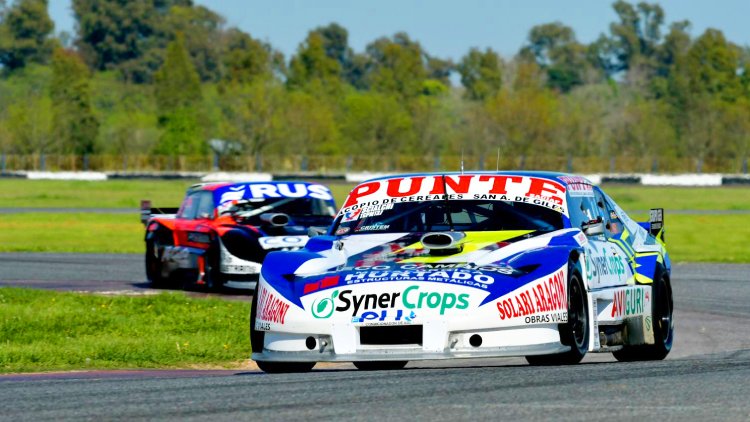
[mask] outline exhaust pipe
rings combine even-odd
[[[277,227],[282,227],[288,225],[290,221],[290,217],[286,214],[280,213],[264,213],[260,215],[261,221],[272,226]]]

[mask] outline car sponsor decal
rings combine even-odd
[[[325,186],[317,184],[305,183],[294,183],[271,182],[267,183],[252,183],[233,185],[217,188],[213,193],[217,206],[230,201],[270,198],[301,198],[305,197],[329,201],[333,201],[333,196],[329,189]]]
[[[571,197],[584,196],[594,196],[593,186],[591,182],[587,179],[583,177],[579,176],[561,176],[557,178],[567,184],[567,189],[568,193]]]
[[[611,307],[610,316],[613,318],[618,318],[644,314],[647,309],[646,305],[650,303],[650,289],[643,287],[633,287],[635,288],[620,289],[614,292],[614,297]],[[648,310],[650,311],[650,306]]]
[[[482,199],[528,203],[552,209],[567,215],[565,203],[566,189],[564,185],[553,180],[539,177],[512,175],[472,174],[474,175],[431,175],[402,177],[366,182],[356,187],[350,194],[340,212],[341,216],[358,209],[365,209],[369,212],[382,212],[382,207],[398,202],[416,202],[446,200],[471,200]]]
[[[560,323],[567,322],[567,279],[566,268],[564,267],[555,272],[521,288],[495,302],[500,320],[523,318],[524,323],[528,324],[547,323]]]
[[[396,310],[382,310],[378,312],[372,311],[363,312],[362,314],[352,317],[351,323],[375,326],[384,326],[407,325],[413,323],[417,318],[417,314],[413,311],[406,311],[400,309]]]
[[[342,288],[327,292],[313,300],[309,309],[313,317],[317,319],[327,319],[338,313],[348,315],[355,319],[368,312],[373,312],[385,318],[389,313],[382,314],[382,310],[393,310],[396,316],[404,316],[404,311],[400,315],[396,310],[413,311],[431,309],[443,315],[452,310],[463,310],[468,308],[470,295],[466,293],[459,293],[434,289],[427,285],[412,284],[402,289],[392,287],[383,292],[375,293],[360,293],[350,288]],[[367,319],[377,319],[380,317],[372,318]]]
[[[256,329],[259,329],[258,321],[268,323],[273,323],[283,325],[285,322],[285,317],[291,305],[289,304],[281,297],[271,292],[262,286],[257,293],[258,295],[256,323]],[[261,327],[268,326],[261,323]]]
[[[289,248],[300,248],[304,246],[310,238],[307,236],[296,236],[288,235],[286,236],[282,236],[260,237],[258,240],[261,247],[266,250],[270,249]]]

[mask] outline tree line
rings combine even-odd
[[[245,32],[226,25],[222,16],[189,0],[72,0],[76,29],[74,34],[55,34],[46,0],[0,0],[0,153],[28,154],[200,156],[210,154],[209,139],[229,140],[226,156],[276,156],[379,157],[385,170],[396,157],[489,157],[534,157],[544,156],[599,160],[627,157],[655,170],[659,162],[710,162],[746,163],[750,141],[750,51],[727,40],[717,28],[693,37],[688,21],[668,22],[661,7],[656,3],[616,1],[612,6],[618,18],[593,43],[578,42],[574,30],[560,21],[534,26],[515,57],[502,57],[491,49],[470,48],[457,62],[433,56],[405,32],[375,39],[358,53],[349,46],[347,29],[335,23],[311,30],[291,58]]]

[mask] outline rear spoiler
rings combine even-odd
[[[649,214],[649,225],[648,229],[651,234],[658,239],[663,243],[665,242],[664,225],[664,208],[657,208],[655,209],[650,209]]]
[[[166,217],[173,216],[178,212],[179,208],[152,208],[151,201],[149,200],[141,200],[140,215],[141,223],[145,225],[152,216],[157,215],[162,215]]]

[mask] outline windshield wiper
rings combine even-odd
[[[444,189],[444,199],[446,211],[447,218],[449,223],[450,231],[454,231],[454,227],[453,225],[452,218],[450,210],[450,203],[448,197],[446,180],[445,179],[445,174],[441,175],[443,187]]]

